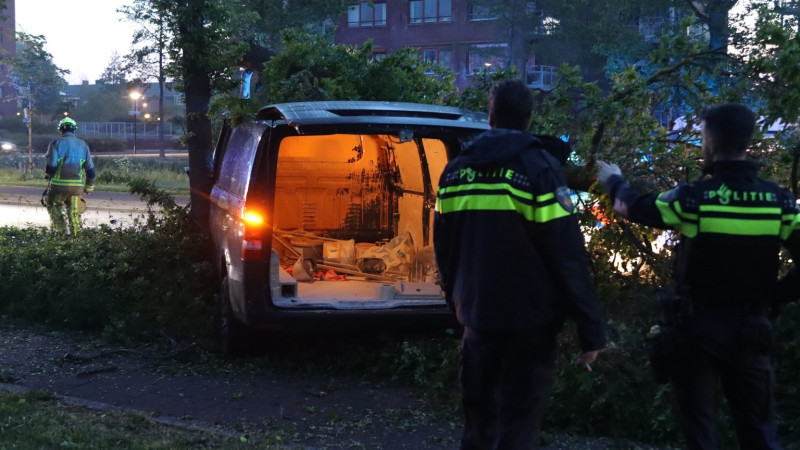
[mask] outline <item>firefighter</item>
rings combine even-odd
[[[774,395],[774,375],[770,355],[773,335],[769,314],[774,304],[796,300],[800,294],[800,276],[796,263],[793,272],[779,281],[781,244],[796,258],[800,256],[800,213],[793,194],[773,182],[757,178],[758,164],[745,156],[756,124],[754,113],[744,105],[728,103],[708,108],[700,114],[704,174],[710,175],[696,182],[680,185],[666,192],[640,194],[626,184],[617,165],[599,162],[597,178],[611,196],[615,213],[633,222],[653,227],[676,230],[681,233],[674,264],[675,294],[670,296],[668,332],[664,336],[662,361],[676,400],[687,449],[719,449],[715,407],[718,384],[728,400],[740,447],[744,449],[779,449]]]
[[[82,195],[87,195],[93,190],[96,175],[89,148],[86,142],[76,137],[74,133],[78,128],[77,123],[71,118],[67,117],[59,122],[58,129],[63,135],[49,143],[46,156],[45,178],[49,180],[49,185],[46,196],[46,204],[51,220],[51,225],[54,230],[74,235],[78,233],[81,227],[81,215],[85,207]],[[67,218],[63,217],[66,211]]]
[[[465,418],[461,449],[528,449],[538,445],[538,434],[555,377],[558,334],[568,316],[576,323],[582,353],[578,359],[582,367],[589,367],[604,344],[603,330],[583,239],[559,162],[547,152],[539,139],[528,132],[533,106],[533,97],[529,87],[518,80],[499,83],[490,92],[489,124],[491,129],[478,136],[463,152],[448,163],[439,181],[434,223],[434,249],[447,300],[463,327],[461,369],[462,404]]]

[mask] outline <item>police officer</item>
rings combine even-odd
[[[77,234],[81,227],[80,215],[83,211],[83,205],[82,194],[88,195],[93,189],[96,175],[89,148],[85,141],[75,137],[74,133],[78,128],[77,123],[71,118],[67,117],[59,122],[58,129],[63,135],[49,143],[46,155],[45,177],[51,181],[46,198],[47,209],[51,219],[51,225],[54,230],[68,232],[73,235]],[[63,216],[66,209],[67,219]]]
[[[579,361],[583,367],[593,362],[604,343],[601,321],[589,269],[589,260],[559,162],[543,149],[542,141],[527,132],[533,108],[533,95],[522,81],[507,81],[495,86],[490,93],[489,131],[482,133],[458,156],[449,162],[440,178],[434,223],[434,248],[447,299],[463,327],[461,373],[462,402],[465,418],[461,449],[528,449],[535,446],[545,408],[554,381],[558,334],[567,316],[576,322],[582,351]]]
[[[777,184],[757,178],[758,164],[745,157],[755,127],[755,117],[751,110],[741,104],[721,104],[707,109],[700,115],[704,172],[710,177],[658,194],[639,194],[626,184],[617,165],[599,162],[597,178],[611,196],[616,213],[636,223],[679,231],[682,236],[676,251],[674,276],[677,288],[677,322],[668,336],[667,371],[679,409],[682,428],[689,449],[715,449],[719,447],[715,417],[715,403],[718,383],[728,400],[741,449],[779,449],[773,391],[774,376],[769,354],[773,334],[768,316],[772,303],[794,300],[800,295],[800,278],[795,265],[794,273],[778,282],[779,252],[782,243],[795,257],[800,257],[800,216],[793,194]]]

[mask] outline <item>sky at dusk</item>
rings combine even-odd
[[[53,0],[16,0],[16,30],[35,35],[44,35],[47,43],[45,48],[53,57],[54,65],[72,72],[64,78],[71,84],[78,84],[87,79],[92,85],[108,65],[115,50],[120,56],[128,53],[135,25],[127,21],[122,14],[115,11],[130,1],[124,0],[75,0],[68,2]]]

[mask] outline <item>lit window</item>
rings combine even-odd
[[[479,73],[485,70],[490,73],[498,70],[505,69],[506,59],[507,44],[487,44],[485,45],[476,45],[471,48],[469,54],[469,68],[471,73]]]
[[[386,25],[386,2],[362,2],[359,4],[348,7],[348,27],[361,27],[382,26]]]
[[[451,22],[452,18],[452,4],[451,0],[411,0],[409,4],[410,23],[417,23]]]

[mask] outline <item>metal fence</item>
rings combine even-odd
[[[143,122],[132,123],[126,122],[80,122],[80,135],[107,137],[122,139],[133,139],[134,135],[139,139],[156,139],[159,137],[157,124],[151,124]],[[184,130],[180,127],[172,123],[164,123],[164,136],[168,138],[172,137],[176,138],[184,135]]]

